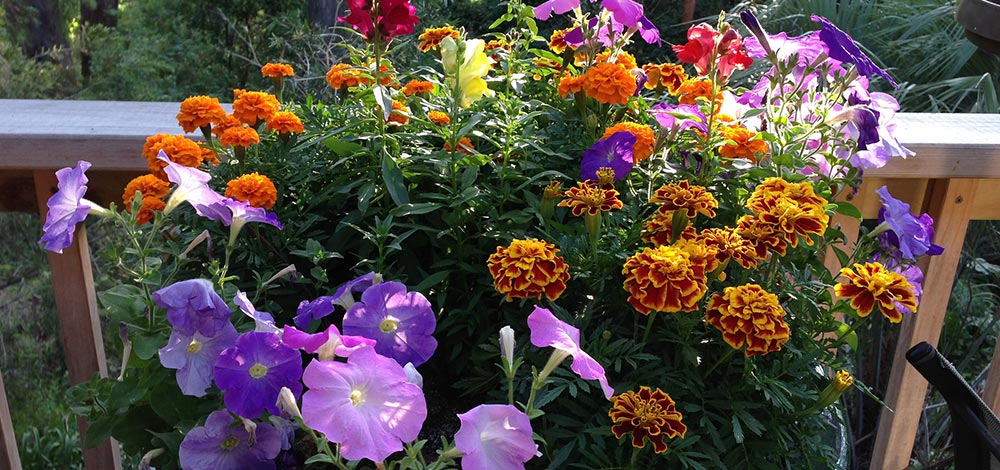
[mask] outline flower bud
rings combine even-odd
[[[501,355],[505,360],[506,362],[505,366],[509,368],[512,363],[513,365],[513,354],[515,345],[514,330],[508,325],[500,329],[500,338],[499,342]]]
[[[408,362],[404,367],[404,371],[407,375],[407,379],[406,381],[415,385],[416,385],[422,389],[423,387],[423,380],[422,375],[418,372],[416,368],[412,363],[413,362]]]
[[[208,240],[210,246],[210,235],[208,229],[204,230],[190,242],[183,252],[178,256],[181,259],[185,259],[190,252],[196,247],[207,240]]]
[[[276,404],[279,409],[284,413],[292,417],[302,418],[297,402],[291,390],[286,387],[282,387],[279,392],[278,398]]]

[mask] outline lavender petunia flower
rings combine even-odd
[[[204,425],[191,429],[180,444],[179,453],[180,466],[184,470],[267,470],[276,468],[273,460],[281,450],[281,437],[275,427],[265,423],[257,423],[253,439],[242,425],[233,422],[233,418],[227,411],[219,410],[209,414]]]
[[[549,0],[533,8],[534,16],[538,19],[544,21],[548,19],[554,14],[562,14],[580,6],[580,0]]]
[[[878,75],[886,79],[893,88],[898,88],[897,84],[889,74],[877,66],[868,56],[863,53],[850,35],[840,29],[826,18],[813,14],[810,19],[821,24],[821,29],[818,34],[821,41],[826,45],[829,57],[842,62],[855,64],[859,74],[869,78],[874,75]]]
[[[245,201],[241,201],[231,198],[224,198],[207,205],[198,205],[199,213],[210,219],[220,221],[226,226],[231,226],[231,233],[238,233],[247,222],[259,222],[269,224],[283,231],[283,227],[278,219],[277,215],[262,208],[255,207]]]
[[[80,160],[74,168],[66,167],[55,172],[58,182],[58,191],[47,200],[48,211],[43,227],[43,235],[39,241],[45,249],[56,253],[60,253],[72,244],[76,225],[83,221],[91,210],[100,207],[82,198],[87,190],[88,179],[85,174],[86,170],[90,168],[91,163]]]
[[[298,306],[294,322],[299,329],[306,329],[313,320],[323,318],[331,314],[337,305],[347,310],[355,303],[354,293],[363,291],[375,283],[380,282],[375,280],[376,274],[372,271],[340,285],[332,296],[322,296],[310,301],[302,301]]]
[[[524,463],[536,456],[540,456],[537,444],[534,443],[530,421],[527,415],[512,405],[480,405],[465,413],[458,415],[461,425],[455,436],[455,447],[463,453],[461,464],[462,470],[513,470],[524,469]]]
[[[224,393],[224,403],[229,410],[240,416],[251,419],[258,417],[265,410],[277,416],[280,412],[276,405],[279,392],[282,387],[288,387],[297,397],[303,389],[300,380],[302,372],[302,363],[299,351],[283,344],[277,334],[260,332],[247,332],[238,337],[234,346],[223,351],[215,363],[214,378],[217,385]]]
[[[166,345],[158,351],[161,364],[166,368],[177,369],[176,378],[179,386],[183,394],[198,397],[204,396],[212,383],[213,368],[217,358],[222,351],[234,345],[238,334],[235,328],[227,322],[213,337],[206,337],[196,332],[192,335],[186,335],[174,329]]]
[[[402,443],[416,439],[427,416],[427,408],[422,390],[417,385],[407,382],[407,374],[396,361],[377,354],[372,348],[362,348],[352,354],[346,363],[335,361],[312,361],[305,369],[302,380],[308,388],[302,399],[303,422],[313,429],[323,432],[331,442],[339,443],[342,454],[347,460],[359,460],[365,458],[380,462],[393,453],[403,449]]]
[[[420,292],[407,292],[406,286],[397,282],[384,282],[370,287],[362,293],[361,301],[353,305],[346,313],[343,322],[343,330],[345,334],[362,336],[376,340],[375,352],[393,358],[401,365],[411,362],[416,366],[423,364],[432,356],[437,346],[437,340],[432,336],[436,326],[436,320],[430,303]]]
[[[205,207],[223,199],[223,196],[211,189],[207,184],[211,177],[207,172],[178,164],[169,159],[161,149],[157,158],[167,164],[164,168],[169,181],[177,185],[173,190],[164,207],[163,214],[168,214],[184,201],[189,202],[200,216],[206,216]]]
[[[297,314],[293,320],[294,324],[301,329],[306,329],[313,320],[322,318],[332,314],[334,310],[333,296],[322,296],[310,301],[304,300],[300,302],[297,308]]]
[[[158,306],[167,310],[167,321],[178,331],[187,336],[193,336],[196,331],[205,337],[214,337],[218,331],[228,324],[231,313],[230,309],[223,299],[215,292],[210,281],[203,279],[193,279],[178,282],[154,292],[152,296],[154,301]]]
[[[880,197],[882,205],[878,215],[878,222],[887,224],[889,229],[879,235],[880,244],[891,253],[899,253],[904,260],[914,260],[921,255],[940,255],[943,251],[943,247],[932,243],[934,232],[932,217],[925,213],[918,217],[913,216],[910,212],[910,205],[891,196],[886,186],[882,186],[876,192]]]
[[[532,344],[538,347],[551,347],[563,351],[572,357],[571,369],[581,378],[589,380],[597,380],[600,384],[606,398],[609,399],[614,394],[614,390],[610,387],[606,378],[604,368],[588,354],[580,348],[580,333],[579,329],[559,320],[549,310],[536,306],[527,320],[530,331],[530,339]]]
[[[281,330],[275,326],[275,322],[273,317],[270,313],[257,310],[247,297],[246,292],[238,291],[233,301],[241,311],[255,322],[255,331],[272,333],[276,333]]]
[[[362,292],[373,285],[381,282],[381,275],[377,280],[375,272],[369,272],[345,283],[338,288],[333,295],[332,301],[335,305],[339,305],[345,309],[349,309],[355,302],[353,293]]]
[[[583,153],[581,164],[581,180],[598,180],[597,171],[604,167],[610,167],[614,172],[614,180],[621,180],[633,169],[633,147],[637,141],[635,135],[625,131],[617,132],[606,138],[598,141],[590,148]]]
[[[656,121],[666,129],[674,133],[682,131],[689,128],[694,128],[703,132],[707,132],[706,117],[696,105],[685,104],[675,105],[665,103],[661,103],[652,107],[649,112]]]
[[[322,332],[314,334],[309,334],[287,325],[283,328],[282,342],[291,347],[299,349],[311,354],[319,353],[322,360],[337,356],[347,358],[355,351],[364,347],[375,347],[375,340],[360,336],[341,335],[336,326],[332,325]]]

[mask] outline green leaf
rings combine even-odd
[[[848,333],[850,326],[843,322],[839,322],[836,331],[838,338],[844,340],[853,350],[857,351],[858,345],[858,340],[857,336],[856,331],[851,331]],[[845,337],[844,335],[848,335]]]
[[[334,462],[328,455],[323,453],[319,453],[311,457],[304,462],[305,466],[313,463],[328,463],[332,464]]]
[[[732,424],[733,428],[733,438],[737,444],[742,444],[744,440],[744,434],[740,423],[738,418],[734,415],[731,419]]]
[[[134,354],[139,358],[143,360],[148,360],[156,355],[158,350],[166,344],[166,340],[162,335],[156,334],[146,334],[138,332],[130,337]]]
[[[397,206],[402,206],[409,203],[407,191],[404,182],[403,174],[392,157],[388,155],[384,155],[382,159],[382,174],[387,191]]]
[[[840,201],[842,202],[833,202],[829,204],[833,206],[835,212],[843,215],[854,218],[858,220],[862,220],[862,215],[859,209],[850,202]]]
[[[443,204],[437,203],[412,203],[401,205],[392,211],[392,215],[397,216],[417,215],[432,212],[444,206]]]
[[[97,294],[98,299],[107,312],[113,324],[117,325],[118,322],[123,322],[130,323],[145,316],[145,304],[143,301],[145,294],[138,286],[132,285],[119,285]]]
[[[110,415],[112,416],[103,417],[95,421],[90,422],[88,427],[83,445],[87,449],[93,448],[110,438],[114,427],[124,420],[124,416],[120,415]]]
[[[336,154],[341,157],[347,157],[364,151],[365,147],[357,143],[340,140],[335,137],[331,137],[323,140],[323,145]]]
[[[392,100],[391,93],[384,87],[380,85],[375,85],[372,90],[377,105],[381,108],[384,121],[388,121],[392,110]]]

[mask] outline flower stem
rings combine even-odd
[[[658,311],[653,310],[648,316],[647,325],[646,323],[646,328],[643,335],[642,343],[646,343],[648,339],[656,317]]]
[[[723,363],[729,361],[737,350],[732,348],[724,354],[706,373],[705,376],[708,376]]]

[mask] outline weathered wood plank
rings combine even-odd
[[[884,168],[866,170],[865,176],[889,178],[1000,178],[1000,114],[954,114],[902,113],[896,115],[894,121],[896,125],[895,135],[903,145],[915,152],[917,156],[907,159],[894,159]]]
[[[994,353],[991,362],[982,398],[994,413],[1000,415],[1000,348],[994,346]]]
[[[939,338],[970,218],[978,181],[974,179],[954,179],[950,180],[935,180],[929,188],[927,213],[935,220],[936,231],[934,242],[945,247],[944,253],[927,260],[922,297],[916,314],[904,316],[893,361],[885,402],[895,413],[882,409],[870,468],[897,470],[908,467],[928,383],[916,370],[908,365],[905,356],[907,350],[922,340],[936,346]]]
[[[18,439],[14,432],[3,380],[2,373],[0,373],[0,468],[11,470],[21,470],[21,465],[17,445]]]

